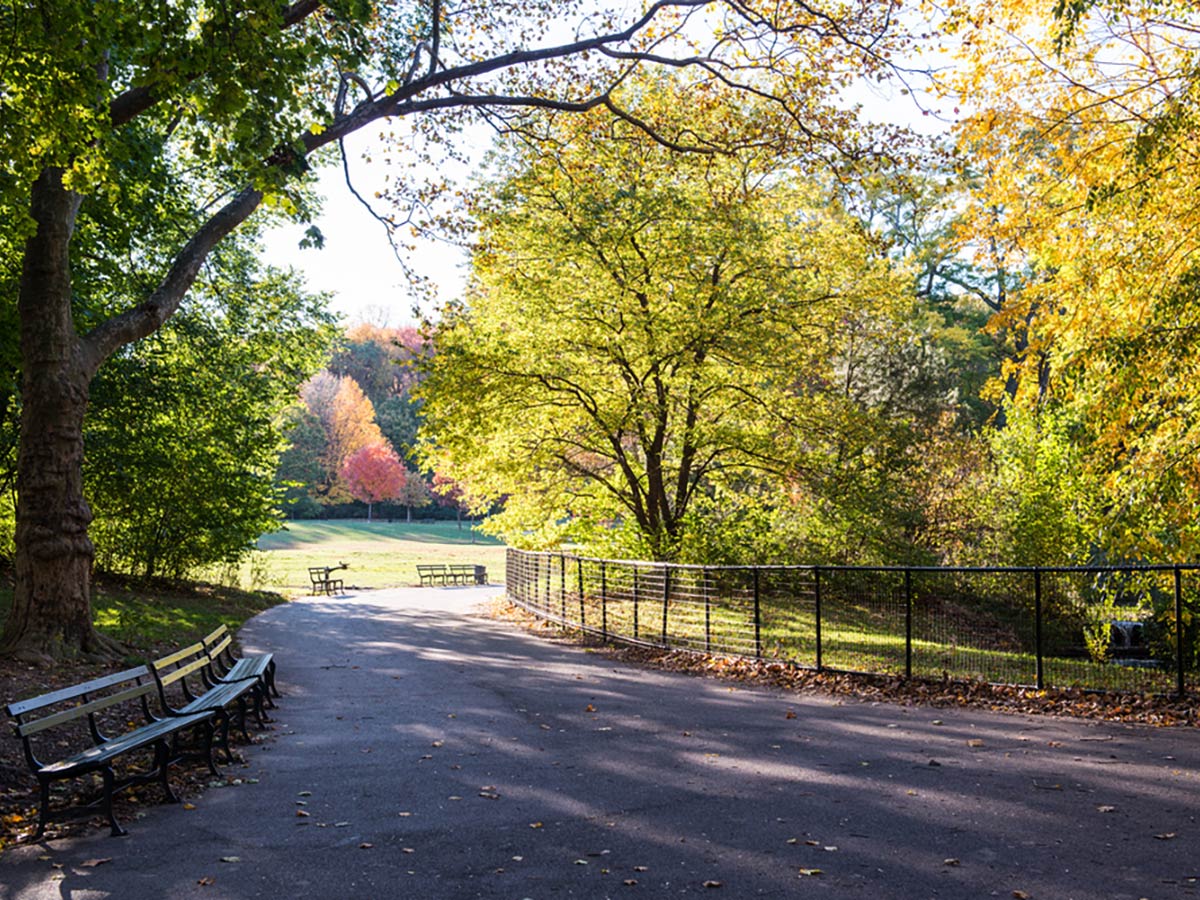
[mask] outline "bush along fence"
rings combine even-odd
[[[1200,681],[1200,565],[982,568],[798,566],[702,566],[598,559],[509,549],[507,560],[508,599],[538,616],[603,640],[723,655],[775,660],[818,670],[985,682],[1024,686],[1183,694]]]

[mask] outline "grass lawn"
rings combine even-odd
[[[94,624],[99,631],[122,642],[129,652],[125,664],[136,664],[166,653],[170,648],[196,640],[212,631],[220,623],[236,630],[244,620],[285,600],[279,594],[266,591],[250,591],[214,585],[167,584],[125,585],[118,579],[102,576],[97,581],[93,603]],[[7,582],[0,586],[0,623],[6,619],[12,603],[12,586]]]
[[[350,568],[340,574],[347,588],[377,588],[419,584],[416,564],[473,564],[486,566],[490,583],[503,584],[505,575],[505,546],[498,540],[475,533],[465,522],[461,529],[453,522],[416,523],[351,520],[299,520],[288,522],[282,530],[260,537],[258,544],[259,552],[249,566],[261,567],[254,580],[270,589],[292,596],[309,592],[310,584],[307,569],[311,566],[332,566],[344,561]]]
[[[258,551],[242,566],[240,582],[255,589],[221,586],[238,581],[225,572],[204,573],[203,579],[213,584],[127,584],[120,577],[100,576],[93,605],[96,628],[128,645],[132,660],[142,661],[167,645],[195,640],[223,622],[235,630],[248,617],[310,589],[307,567],[348,562],[350,569],[342,573],[347,587],[373,588],[417,584],[416,563],[485,564],[491,584],[504,584],[505,548],[499,541],[474,533],[465,523],[461,531],[454,522],[406,523],[343,521],[290,521],[282,531],[260,537]],[[12,602],[11,572],[0,572],[0,623],[6,618]]]

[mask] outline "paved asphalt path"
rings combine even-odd
[[[271,736],[245,751],[247,766],[225,770],[242,783],[206,791],[192,809],[155,805],[118,840],[99,827],[80,837],[15,848],[0,856],[1,900],[201,898],[663,898],[675,896],[841,898],[1174,898],[1200,895],[1200,732],[865,703],[801,696],[632,667],[474,615],[471,607],[496,591],[473,588],[391,590],[307,599],[271,609],[243,627],[244,646],[277,654],[282,697]]]

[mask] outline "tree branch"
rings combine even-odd
[[[105,359],[122,346],[153,333],[174,313],[195,280],[204,262],[215,246],[251,215],[263,199],[262,191],[246,187],[204,223],[178,254],[163,280],[145,302],[98,325],[80,340],[84,363],[90,376],[94,374]]]

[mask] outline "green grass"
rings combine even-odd
[[[503,584],[505,571],[505,546],[497,540],[474,532],[466,522],[461,529],[453,522],[416,523],[350,520],[289,521],[283,530],[260,537],[254,560],[248,566],[260,568],[252,581],[289,595],[305,594],[310,590],[308,567],[348,563],[349,569],[339,573],[348,588],[378,588],[419,584],[416,564],[474,564],[486,566],[491,584]]]
[[[111,577],[99,578],[93,608],[97,629],[129,646],[131,662],[157,655],[165,646],[189,642],[223,623],[234,629],[248,618],[287,599],[309,593],[308,567],[349,563],[350,569],[341,573],[347,587],[375,588],[417,584],[416,563],[485,564],[491,584],[503,584],[505,568],[505,548],[499,541],[473,532],[465,522],[460,530],[454,522],[420,523],[345,521],[290,521],[282,531],[260,537],[258,550],[236,571],[216,569],[201,574],[208,584],[141,584]],[[12,603],[11,578],[0,578],[0,623],[6,619]],[[252,585],[253,590],[223,585]]]
[[[911,671],[917,677],[962,679],[1014,684],[1033,684],[1036,678],[1036,657],[1024,649],[980,646],[985,637],[970,627],[957,637],[942,623],[940,641],[925,630],[931,623],[918,619],[914,624]],[[891,623],[871,609],[841,602],[824,613],[822,621],[822,665],[839,670],[898,675],[905,673],[906,653],[903,618]],[[703,602],[670,601],[667,608],[667,637],[673,645],[716,654],[755,656],[753,605],[714,598],[706,614]],[[1173,670],[1136,668],[1085,658],[1047,655],[1044,659],[1045,682],[1048,686],[1137,691],[1168,691],[1173,687]],[[816,665],[816,628],[812,607],[794,606],[764,609],[760,632],[763,655],[811,667]],[[532,599],[552,616],[578,622],[581,614],[590,628],[600,628],[603,621],[611,635],[634,636],[633,604],[627,599],[604,602],[588,593],[581,609],[577,590],[569,586],[564,599],[556,582],[548,596],[540,592]],[[663,603],[653,595],[641,599],[636,638],[656,643],[661,640]]]
[[[122,642],[128,649],[128,663],[139,663],[162,653],[168,647],[187,643],[206,635],[222,622],[234,630],[249,617],[285,601],[277,592],[251,591],[213,585],[169,584],[125,584],[111,577],[99,579],[93,603],[94,623],[99,631]],[[12,587],[6,584],[0,588],[0,623],[7,618],[13,599]]]

